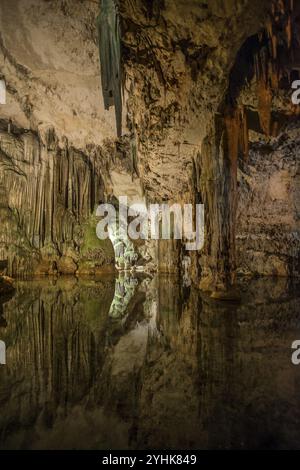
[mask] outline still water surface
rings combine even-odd
[[[116,280],[112,278],[84,279],[62,278],[56,281],[47,279],[17,283],[15,296],[0,306],[0,340],[6,341],[6,365],[0,366],[0,449],[231,449],[300,448],[300,368],[291,364],[291,343],[300,337],[300,299],[299,286],[291,285],[285,280],[255,280],[242,285],[242,302],[238,304],[218,303],[210,300],[191,287],[183,287],[179,280],[169,277],[135,279],[121,276]]]

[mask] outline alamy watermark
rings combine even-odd
[[[110,237],[110,233],[118,232],[119,238],[135,240],[141,239],[146,240],[160,240],[158,239],[168,240],[172,239],[185,241],[186,250],[193,251],[202,249],[204,245],[204,204],[174,204],[170,206],[169,204],[151,204],[147,207],[144,203],[137,203],[128,205],[128,198],[122,195],[119,199],[118,211],[113,204],[102,204],[98,206],[96,213],[97,217],[102,217],[97,226],[96,232],[99,239],[104,240]]]
[[[291,360],[294,366],[295,365],[300,365],[300,340],[295,340],[292,344],[291,348],[295,351],[292,354]]]
[[[295,90],[292,94],[292,103],[295,105],[299,105],[300,103],[300,80],[296,80],[294,81],[293,81],[291,86],[293,90]]]
[[[5,365],[6,363],[6,347],[5,342],[0,340],[0,365]]]

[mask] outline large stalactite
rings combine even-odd
[[[121,50],[121,40],[120,19],[118,10],[118,6],[115,0],[100,0],[100,12],[98,20],[99,47],[101,68],[102,90],[105,108],[107,111],[111,106],[115,106],[117,133],[118,137],[121,137],[122,131],[122,83]]]

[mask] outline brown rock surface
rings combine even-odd
[[[264,0],[158,1],[126,0],[120,4],[122,28],[122,59],[124,75],[123,137],[116,141],[114,110],[104,111],[101,89],[96,19],[99,12],[97,2],[73,0],[2,0],[0,8],[0,52],[1,74],[7,84],[7,104],[0,107],[0,187],[4,227],[0,242],[0,254],[10,259],[10,273],[25,275],[31,270],[46,273],[96,272],[101,266],[114,264],[108,248],[102,261],[97,263],[98,247],[93,246],[90,259],[82,258],[82,251],[95,207],[99,201],[127,194],[132,202],[204,202],[206,209],[206,245],[200,254],[191,254],[191,275],[197,284],[219,296],[235,284],[237,272],[275,275],[297,275],[299,271],[299,228],[293,204],[297,204],[297,197],[288,195],[288,184],[294,184],[293,194],[298,194],[298,178],[292,176],[296,162],[284,145],[273,161],[261,163],[264,145],[269,146],[269,135],[287,135],[297,153],[297,129],[285,128],[280,122],[296,117],[298,110],[290,104],[290,80],[297,69],[295,47],[297,41],[298,1],[291,10],[287,0],[283,2]],[[151,261],[152,266],[163,266],[163,270],[181,270],[177,247],[173,252]],[[248,164],[248,130],[259,132],[262,145],[251,149]],[[266,179],[271,187],[263,204],[259,203]],[[273,219],[276,212],[276,229],[284,225],[284,235],[275,235]],[[262,210],[268,215],[257,225],[255,219]],[[240,192],[237,191],[237,169],[240,165]],[[235,222],[239,196],[240,200],[237,227]],[[255,204],[247,201],[252,193]],[[165,262],[165,258],[173,259],[169,266]],[[257,242],[261,235],[264,243]]]

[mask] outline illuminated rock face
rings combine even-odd
[[[250,273],[298,275],[298,269],[290,269],[291,264],[297,264],[299,259],[299,224],[291,198],[286,208],[293,222],[285,230],[288,237],[272,238],[274,246],[270,253],[265,242],[262,247],[264,262],[253,263],[251,250],[235,241],[246,231],[249,240],[253,230],[272,233],[272,222],[268,215],[275,212],[274,198],[262,205],[267,213],[262,227],[256,227],[254,199],[246,201],[244,192],[239,191],[238,169],[243,170],[250,153],[251,159],[257,149],[253,132],[258,132],[262,141],[266,142],[284,132],[283,123],[296,118],[298,110],[291,105],[291,76],[297,76],[296,52],[299,45],[299,2],[275,2],[209,2],[200,4],[196,2],[152,2],[148,10],[142,1],[135,2],[135,8],[130,9],[126,2],[121,9],[126,27],[124,35],[125,57],[130,82],[128,106],[133,131],[137,136],[140,174],[149,197],[171,200],[204,202],[206,210],[206,246],[198,258],[192,257],[192,275],[201,288],[212,291],[214,298],[230,298],[235,296],[236,273],[243,271],[247,263]],[[285,149],[285,164],[295,186],[300,183],[292,177],[295,159]],[[262,173],[259,185],[271,178],[268,168],[260,166]],[[287,255],[289,233],[295,239],[293,255]],[[241,215],[250,211],[250,224],[241,226]],[[275,251],[277,259],[271,260]]]
[[[93,232],[93,237],[89,237],[90,227],[90,219],[95,207],[103,198],[103,183],[97,163],[90,157],[67,146],[59,148],[54,131],[48,133],[44,143],[32,132],[9,133],[2,130],[0,134],[1,167],[0,180],[1,195],[0,208],[2,219],[2,229],[0,237],[0,259],[8,259],[8,274],[25,276],[32,273],[41,274],[73,274],[84,267],[85,261],[90,263],[90,271],[110,268],[114,259],[113,250],[108,242],[100,242]]]
[[[282,178],[291,182],[296,199],[298,180],[294,175],[295,157],[283,146],[284,174],[260,163],[264,148],[256,146],[257,136],[266,144],[284,134],[298,146],[294,134],[282,124],[296,116],[299,110],[290,103],[290,79],[298,77],[297,58],[299,2],[295,1],[292,10],[289,1],[237,0],[199,2],[195,0],[145,2],[141,0],[120,2],[119,11],[122,28],[122,67],[124,75],[123,136],[118,140],[114,110],[105,111],[101,87],[97,30],[98,2],[21,0],[2,0],[0,8],[0,78],[6,82],[6,105],[0,105],[1,138],[0,167],[0,188],[5,226],[0,245],[1,257],[10,259],[10,273],[26,275],[31,270],[36,272],[93,273],[114,264],[109,246],[94,245],[95,222],[92,213],[99,200],[127,194],[136,201],[191,203],[203,202],[206,207],[206,243],[203,252],[190,254],[190,276],[196,284],[219,298],[235,296],[236,272],[298,276],[299,250],[299,224],[291,198],[285,196],[288,223],[283,236],[273,235],[275,212],[280,211],[276,189],[272,190],[263,204],[259,203],[265,181],[276,188]],[[178,272],[183,254],[181,244],[169,242],[166,252],[158,246],[149,262],[166,272]],[[263,209],[266,215],[263,222],[257,223],[256,211]],[[12,249],[6,245],[9,235],[12,239]],[[258,250],[256,240],[265,239]],[[277,227],[284,222],[278,214]],[[288,249],[292,237],[293,254]],[[257,264],[258,252],[264,260]]]

